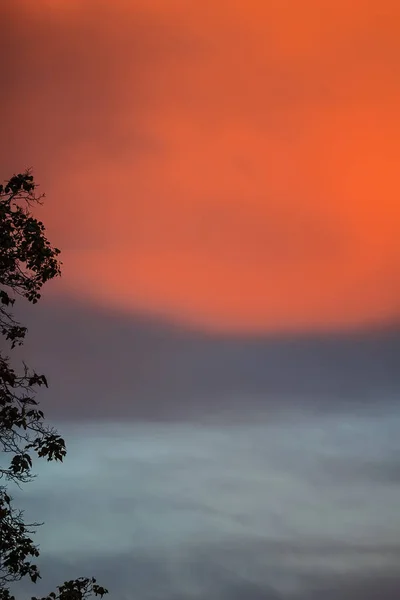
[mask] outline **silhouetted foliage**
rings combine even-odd
[[[24,523],[23,512],[14,508],[8,490],[11,481],[20,486],[32,480],[33,457],[45,458],[49,461],[62,461],[66,454],[65,442],[55,430],[47,425],[35,397],[37,389],[47,385],[46,377],[31,370],[24,363],[20,374],[11,366],[10,357],[0,351],[0,450],[2,459],[0,465],[0,600],[15,600],[10,591],[10,584],[27,576],[34,584],[41,576],[34,561],[40,554],[32,538],[38,523]],[[43,284],[60,275],[59,250],[51,245],[46,237],[44,224],[31,215],[33,205],[40,203],[43,196],[36,196],[36,185],[30,172],[14,175],[5,185],[0,185],[0,328],[3,339],[7,340],[11,350],[23,342],[28,329],[15,320],[12,311],[16,298],[20,296],[33,303],[38,302]],[[81,600],[91,595],[102,596],[108,591],[97,584],[95,579],[81,578],[65,582],[43,600]],[[3,458],[9,459],[3,464]]]

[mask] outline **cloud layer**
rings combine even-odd
[[[65,298],[57,301],[46,299],[20,315],[29,326],[29,333],[22,355],[28,364],[47,374],[51,390],[40,395],[50,417],[86,419],[154,419],[158,420],[205,419],[219,415],[224,420],[258,415],[260,410],[266,412],[269,419],[279,412],[318,412],[347,411],[353,414],[368,411],[380,412],[382,406],[388,407],[397,405],[400,391],[398,360],[400,353],[400,335],[398,327],[391,327],[340,333],[285,335],[226,335],[206,333],[139,314],[111,312]]]
[[[68,577],[94,573],[112,589],[113,598],[145,600],[201,599],[240,600],[302,600],[324,596],[333,600],[394,598],[400,552],[398,510],[400,491],[398,474],[400,445],[398,441],[399,413],[382,411],[381,419],[345,416],[290,418],[271,423],[261,415],[257,424],[242,422],[233,426],[217,424],[74,424],[62,426],[70,449],[65,465],[39,465],[39,478],[22,493],[27,517],[47,522],[39,531],[45,590]],[[377,461],[387,476],[377,478]]]

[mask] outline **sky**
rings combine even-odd
[[[92,574],[111,591],[112,600],[395,600],[399,592],[400,398],[400,223],[398,161],[400,154],[400,3],[396,0],[113,0],[4,0],[0,2],[1,114],[0,178],[31,167],[46,201],[37,211],[55,245],[62,249],[63,276],[47,285],[39,305],[16,304],[16,313],[29,328],[26,345],[13,353],[47,376],[51,388],[40,393],[41,407],[67,440],[68,454],[63,466],[35,463],[38,479],[14,496],[32,520],[45,522],[39,533],[43,579],[36,591],[45,594],[66,578]],[[31,597],[33,589],[22,584],[16,597]]]
[[[6,0],[1,6],[8,26],[1,42],[8,58],[3,67],[8,93],[2,99],[7,148],[2,149],[4,175],[31,165],[48,199],[43,214],[53,239],[63,248],[64,278],[56,293],[77,295],[92,303],[133,311],[148,311],[211,329],[259,331],[349,327],[399,318],[400,292],[396,276],[400,265],[398,240],[400,186],[397,172],[400,132],[399,37],[400,9],[397,0],[334,0],[193,1],[179,0],[55,1]]]

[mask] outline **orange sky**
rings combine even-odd
[[[112,3],[102,0],[16,0],[8,14],[10,26],[5,41],[10,63],[7,132],[12,140],[2,163],[14,171],[31,164],[48,198],[43,214],[53,239],[63,250],[64,276],[57,288],[97,303],[130,310],[145,309],[206,326],[235,329],[283,329],[345,326],[398,318],[400,313],[400,109],[400,1],[388,0],[116,0]]]

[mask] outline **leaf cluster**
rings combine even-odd
[[[46,424],[44,414],[39,408],[36,393],[41,386],[48,386],[45,375],[37,373],[24,364],[19,373],[13,368],[9,356],[0,350],[0,600],[14,600],[9,585],[27,576],[34,584],[40,577],[40,572],[34,560],[39,557],[39,551],[32,538],[38,523],[25,523],[23,512],[16,509],[8,492],[9,483],[13,482],[20,486],[33,480],[33,462],[35,457],[62,462],[66,454],[65,440],[54,429]],[[5,184],[0,185],[0,334],[11,350],[23,344],[28,329],[14,318],[12,311],[16,298],[21,297],[34,304],[40,299],[42,286],[48,281],[61,275],[60,250],[52,246],[47,238],[44,225],[32,215],[33,205],[41,203],[43,197],[36,194],[36,186],[31,171],[12,176]],[[91,595],[102,596],[108,591],[97,584],[95,579],[81,578],[65,582],[43,600],[84,600]]]

